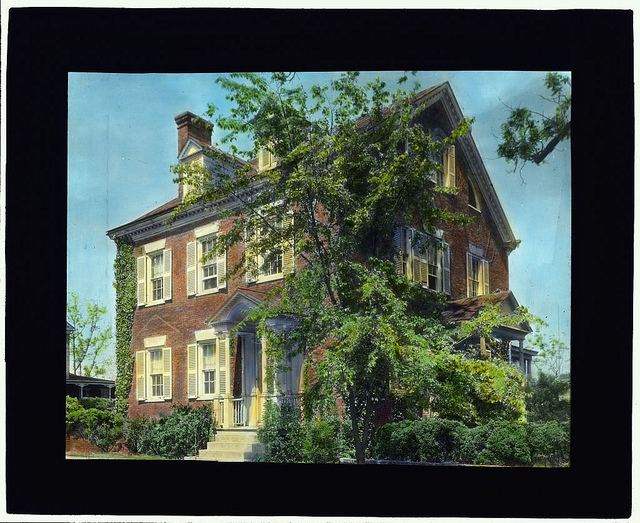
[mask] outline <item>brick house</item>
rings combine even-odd
[[[221,219],[202,205],[196,205],[170,222],[166,222],[189,189],[181,184],[176,198],[131,222],[108,231],[110,239],[122,238],[133,244],[138,276],[138,304],[134,318],[131,349],[135,360],[129,403],[129,416],[150,416],[169,412],[174,403],[212,403],[219,427],[258,427],[267,395],[265,341],[258,338],[254,325],[248,324],[231,340],[233,328],[246,317],[247,311],[264,300],[268,291],[281,282],[285,274],[295,269],[292,254],[285,249],[276,262],[263,265],[257,277],[238,276],[225,280],[226,270],[240,259],[244,245],[236,245],[223,256],[201,263],[202,256],[211,248],[211,238],[218,232],[230,230],[231,218]],[[398,228],[394,236],[397,270],[426,287],[447,294],[449,299],[446,313],[450,321],[463,321],[472,317],[483,303],[496,302],[505,311],[513,310],[518,304],[509,289],[508,255],[518,244],[470,133],[460,139],[442,155],[443,171],[439,179],[424,181],[461,189],[456,195],[437,194],[437,206],[476,217],[472,224],[465,227],[444,223],[438,235],[445,248],[430,248],[423,254],[413,247],[416,238],[427,240],[427,235],[409,226]],[[449,84],[445,83],[424,91],[415,97],[415,103],[425,104],[419,123],[436,135],[448,135],[464,117]],[[215,151],[218,159],[232,169],[234,160],[211,144],[211,134],[195,120],[195,114],[185,112],[175,117],[178,134],[178,162],[213,162],[206,152]],[[524,349],[522,343],[530,330],[527,325],[503,328],[497,333],[509,346],[509,359],[525,372],[530,371],[532,352]],[[302,388],[302,357],[297,357],[288,371],[278,374],[278,401],[295,401]],[[253,163],[257,169],[269,168],[271,159],[262,154]],[[231,198],[219,204],[231,210],[239,203]]]

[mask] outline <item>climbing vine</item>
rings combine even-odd
[[[117,373],[116,382],[116,410],[125,417],[127,413],[128,399],[132,383],[133,357],[131,350],[132,327],[136,305],[136,264],[132,245],[117,237],[116,241],[117,253],[114,263],[114,273],[115,277],[114,286],[116,293],[116,350],[115,348]]]

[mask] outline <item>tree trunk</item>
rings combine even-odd
[[[363,442],[360,437],[357,420],[355,396],[353,391],[349,391],[349,395],[348,399],[349,403],[353,437],[356,456],[356,464],[365,464],[365,450]]]

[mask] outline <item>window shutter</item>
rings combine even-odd
[[[252,241],[254,237],[253,231],[250,227],[245,230],[245,267],[246,277],[247,283],[252,283],[257,281],[257,274],[254,272],[255,266],[257,263],[257,257],[254,253],[254,249],[252,247]]]
[[[292,236],[283,242],[283,274],[288,274],[293,273],[295,268],[294,259],[294,240]],[[291,214],[287,213],[283,220],[283,230],[288,231],[292,226],[293,222],[293,218]]]
[[[472,266],[472,256],[470,252],[467,252],[466,255],[467,261],[466,266],[467,264],[467,296],[471,298],[471,288]]]
[[[398,275],[403,275],[403,236],[404,230],[402,226],[397,226],[394,230],[392,241],[393,256],[394,264],[396,271]]]
[[[171,250],[163,250],[163,260],[164,266],[163,273],[163,299],[167,300],[171,299],[172,289],[171,290],[172,280],[171,275],[172,267]]]
[[[172,368],[171,353],[171,347],[166,347],[162,349],[163,355],[163,395],[164,399],[171,399],[172,394],[171,393],[171,373]]]
[[[227,287],[226,276],[226,262],[227,264],[226,258],[227,254],[226,251],[221,255],[217,257],[217,274],[218,280],[217,287],[220,289]]]
[[[442,254],[442,292],[448,295],[451,295],[451,281],[450,258],[450,250],[449,245],[445,242]]]
[[[146,256],[142,256],[137,258],[137,305],[139,306],[145,304],[146,300]]]
[[[227,371],[226,366],[227,360],[228,344],[228,340],[223,338],[218,338],[219,372],[219,394],[227,394]]]
[[[455,172],[455,145],[448,146],[447,155],[447,172],[446,187],[455,187],[455,180],[456,175]]]
[[[198,348],[197,344],[188,344],[187,347],[187,369],[188,397],[191,398],[197,398],[197,349]]]
[[[146,399],[146,378],[145,367],[146,351],[136,351],[136,393],[138,401]]]
[[[481,283],[483,287],[483,294],[488,295],[489,293],[489,265],[488,261],[483,259],[482,262],[482,281]]]
[[[267,149],[265,148],[261,148],[258,153],[258,166],[259,170],[264,170],[268,169],[269,165],[269,153]]]
[[[186,271],[187,287],[187,296],[195,295],[197,291],[197,242],[188,242],[187,245]]]

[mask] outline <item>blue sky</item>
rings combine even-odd
[[[113,322],[115,315],[115,295],[112,284],[115,246],[105,233],[110,229],[130,221],[178,195],[169,167],[177,162],[177,134],[174,117],[185,110],[202,115],[210,102],[225,110],[224,94],[215,82],[216,74],[130,74],[70,73],[68,88],[68,208],[67,289],[85,300],[96,301],[108,308],[108,321]],[[523,242],[510,256],[510,287],[520,303],[550,324],[545,331],[570,345],[570,261],[571,171],[569,142],[562,143],[541,167],[528,165],[519,173],[508,172],[513,168],[495,154],[501,125],[509,113],[507,106],[526,106],[541,112],[550,106],[539,95],[544,94],[542,72],[421,72],[416,75],[423,89],[449,80],[464,115],[475,118],[472,134],[515,234]],[[326,82],[330,75],[326,73],[306,73],[300,76],[305,85]],[[362,73],[365,80],[379,76],[397,79],[397,73]],[[214,133],[214,143],[221,138]]]

